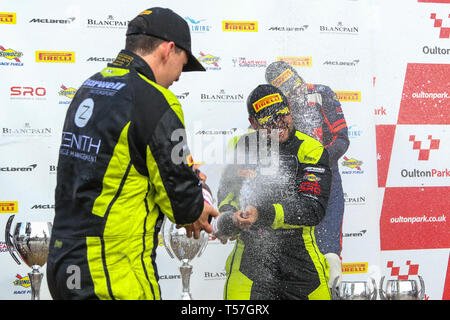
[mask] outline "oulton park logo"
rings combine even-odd
[[[440,139],[433,139],[432,135],[428,135],[427,139],[429,140],[429,147],[424,147],[424,141],[422,141],[416,140],[416,136],[414,135],[410,135],[409,137],[409,141],[413,143],[412,149],[414,150],[418,150],[419,151],[418,158],[419,161],[428,161],[430,157],[430,154],[431,150],[438,150],[440,145]]]

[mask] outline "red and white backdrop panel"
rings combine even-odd
[[[194,54],[208,70],[204,73],[186,73],[171,88],[183,105],[189,141],[195,160],[205,162],[202,168],[215,195],[225,161],[225,144],[234,135],[244,131],[248,125],[245,103],[248,93],[257,85],[264,82],[264,68],[273,61],[284,60],[292,64],[308,82],[326,84],[337,92],[349,127],[350,147],[339,163],[345,194],[345,207],[342,250],[344,280],[389,279],[424,278],[426,299],[450,299],[449,242],[450,173],[449,156],[450,5],[448,0],[422,1],[355,0],[223,1],[132,1],[30,1],[1,3],[0,9],[0,230],[4,230],[8,217],[14,213],[16,221],[53,221],[57,157],[65,113],[73,95],[85,79],[105,66],[123,48],[126,25],[139,11],[154,6],[170,7],[185,18],[191,29]],[[221,299],[226,276],[224,266],[233,243],[223,245],[212,239],[202,256],[192,262],[194,270],[191,280],[191,291],[195,299]],[[29,269],[25,264],[17,265],[10,256],[1,235],[0,240],[0,299],[30,299]],[[163,299],[179,299],[181,287],[177,261],[170,258],[160,242],[157,258]],[[44,276],[42,299],[51,299]],[[242,28],[229,31],[229,22],[237,22]],[[58,58],[50,63],[45,55]]]

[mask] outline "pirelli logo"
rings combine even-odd
[[[286,69],[285,71],[281,73],[278,77],[274,79],[271,83],[273,86],[278,87],[280,86],[290,78],[293,74],[293,73],[290,69]]]
[[[18,201],[0,201],[0,213],[17,213],[18,211]]]
[[[6,13],[0,12],[0,24],[16,24],[16,13]]]
[[[264,97],[260,99],[253,103],[253,106],[256,112],[257,113],[263,109],[273,104],[282,102],[282,99],[279,93],[275,93]]]
[[[258,22],[256,21],[222,21],[223,31],[232,32],[258,32]]]
[[[367,273],[368,271],[368,263],[366,262],[361,262],[357,263],[343,263],[342,266],[342,273],[345,274],[363,273]]]
[[[361,92],[359,91],[335,91],[339,101],[344,102],[360,102],[361,100]]]
[[[51,51],[36,51],[36,62],[55,63],[75,63],[75,52],[71,52]]]
[[[307,56],[301,57],[295,57],[279,56],[281,57],[277,57],[277,61],[282,61],[287,63],[295,67],[312,67],[312,57]]]

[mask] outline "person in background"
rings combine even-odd
[[[277,87],[286,95],[292,110],[293,123],[296,129],[313,137],[321,142],[328,151],[332,176],[330,196],[325,217],[315,229],[316,240],[320,250],[328,260],[330,267],[330,288],[333,284],[335,279],[339,277],[339,284],[342,273],[341,253],[342,249],[342,230],[344,210],[344,196],[341,177],[339,172],[338,161],[344,154],[349,146],[348,129],[340,103],[335,93],[327,86],[319,84],[307,84],[292,66],[282,61],[272,62],[266,69],[265,76],[267,82]]]
[[[164,215],[176,224],[186,227],[188,237],[199,238],[201,230],[212,232],[208,219],[218,215],[217,211],[203,199],[201,181],[186,143],[183,113],[180,103],[168,88],[178,79],[183,71],[206,71],[191,53],[191,38],[187,22],[171,9],[156,7],[142,12],[128,24],[125,47],[108,66],[85,81],[78,90],[66,113],[59,155],[55,196],[55,214],[47,265],[48,286],[53,299],[161,299],[159,277],[155,260],[159,233]],[[173,139],[174,132],[180,139]]]

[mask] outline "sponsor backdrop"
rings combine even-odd
[[[194,54],[208,71],[203,73],[186,73],[171,88],[183,106],[191,150],[196,161],[204,161],[203,170],[208,176],[208,182],[215,195],[222,168],[226,165],[225,146],[230,137],[245,131],[248,125],[245,102],[250,91],[264,80],[265,67],[273,61],[283,60],[293,65],[307,82],[329,85],[338,95],[348,124],[351,145],[339,162],[345,194],[345,209],[342,240],[343,280],[386,279],[415,279],[421,274],[426,284],[426,299],[450,299],[449,247],[450,171],[449,163],[450,145],[449,125],[450,115],[450,0],[359,1],[355,0],[225,1],[103,1],[29,1],[2,2],[0,9],[0,235],[10,215],[15,215],[15,221],[52,221],[54,214],[54,194],[57,160],[65,113],[77,89],[89,76],[105,67],[123,47],[128,21],[141,11],[152,6],[170,7],[186,19],[191,29]],[[191,288],[194,299],[221,299],[226,276],[224,265],[233,243],[223,244],[211,239],[202,256],[194,260]],[[30,299],[29,266],[17,265],[7,251],[3,236],[0,236],[0,299]],[[160,241],[157,255],[163,299],[180,299],[181,284],[178,267],[181,263],[170,258]],[[43,299],[51,299],[44,276],[41,293]]]

